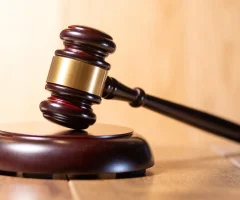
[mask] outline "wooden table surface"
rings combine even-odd
[[[67,177],[61,176],[56,179],[38,179],[15,177],[0,175],[0,199],[7,200],[39,200],[54,200],[70,200],[115,199],[113,200],[152,199],[160,200],[169,199],[235,199],[239,199],[240,195],[240,145],[224,139],[219,139],[204,133],[200,133],[206,135],[206,139],[205,143],[189,143],[188,134],[179,136],[177,133],[171,133],[171,137],[176,139],[174,141],[168,140],[162,136],[161,140],[152,135],[145,137],[151,145],[155,159],[155,166],[147,171],[146,177],[123,179],[78,180]]]

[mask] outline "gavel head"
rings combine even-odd
[[[94,124],[96,120],[96,116],[91,107],[94,104],[100,104],[105,82],[107,77],[107,73],[111,65],[104,60],[109,54],[114,52],[116,47],[112,39],[112,37],[102,32],[95,29],[83,26],[73,26],[69,26],[69,27],[60,33],[60,37],[63,41],[64,45],[64,49],[60,50],[56,50],[50,68],[45,88],[51,92],[51,97],[41,102],[40,109],[46,119],[63,126],[75,129],[85,129],[90,125]]]

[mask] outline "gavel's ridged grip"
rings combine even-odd
[[[47,83],[52,83],[68,87],[99,96],[101,97],[106,79],[107,77],[107,73],[108,71],[102,68],[88,64],[83,62],[68,58],[59,56],[54,56],[51,65],[47,79]]]

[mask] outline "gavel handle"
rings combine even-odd
[[[203,112],[181,105],[165,100],[152,96],[148,95],[140,88],[131,89],[117,81],[115,78],[107,77],[103,94],[103,98],[108,99],[113,99],[125,101],[129,102],[132,107],[138,107],[142,106],[149,109],[165,115],[188,124],[201,129],[208,131],[212,133],[235,141],[240,142],[240,126],[234,123],[207,113]]]

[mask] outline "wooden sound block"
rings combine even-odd
[[[5,171],[44,174],[56,174],[60,173],[87,174],[116,173],[141,172],[145,172],[145,169],[150,168],[154,163],[152,154],[149,146],[143,138],[135,133],[132,129],[124,127],[104,124],[97,124],[93,126],[85,131],[77,131],[65,128],[46,121],[46,122],[17,123],[0,125],[0,170]]]

